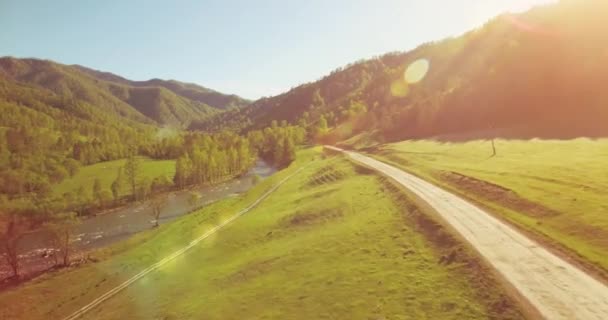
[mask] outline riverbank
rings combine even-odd
[[[78,263],[87,261],[90,252],[107,246],[154,227],[155,223],[149,201],[133,203],[125,206],[82,218],[76,227],[71,245],[73,251],[72,260]],[[168,192],[167,201],[161,210],[158,224],[165,224],[179,217],[190,213],[204,206],[216,201],[245,192],[254,186],[256,176],[263,179],[272,175],[276,170],[263,161],[259,159],[255,166],[242,176],[218,184],[189,188],[184,190]],[[53,249],[49,247],[50,237],[46,232],[40,231],[26,235],[22,240],[19,249],[20,253],[20,283],[55,267],[55,262]],[[0,262],[0,290],[9,286],[14,285],[16,280],[11,280],[12,273],[3,256]],[[193,192],[199,195],[197,203],[193,204],[190,199]]]

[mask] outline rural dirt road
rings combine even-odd
[[[469,243],[476,250],[546,319],[571,319],[597,320],[608,319],[608,287],[547,250],[512,227],[494,217],[490,214],[457,196],[402,170],[360,154],[328,146],[328,148],[344,153],[352,159],[376,170],[401,184],[427,203]]]

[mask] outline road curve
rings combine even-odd
[[[442,189],[411,174],[361,154],[327,146],[327,148],[342,152],[354,160],[371,168],[393,179],[410,190],[429,205],[466,240],[546,319],[573,319],[596,320],[608,319],[608,287],[576,267],[553,254],[515,229],[483,210],[457,196]]]

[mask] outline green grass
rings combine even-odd
[[[467,259],[448,264],[438,262],[445,251],[420,232],[411,215],[414,211],[387,181],[355,166],[341,157],[321,158],[318,148],[300,151],[296,163],[262,182],[244,195],[215,203],[202,210],[96,254],[104,258],[101,262],[44,276],[23,286],[0,294],[0,318],[47,319],[65,316],[145,267],[188,242],[249,204],[283,178],[305,164],[311,164],[291,179],[257,207],[186,254],[143,279],[87,314],[83,319],[236,319],[514,319],[521,317],[495,285],[473,280],[481,275],[471,273]]]
[[[96,178],[100,179],[101,185],[103,190],[110,190],[110,186],[116,178],[118,173],[118,169],[124,166],[126,159],[98,163],[80,168],[76,175],[64,180],[53,189],[56,195],[61,195],[67,192],[71,192],[75,193],[80,187],[84,187],[87,191],[91,191]],[[140,158],[141,170],[140,179],[147,178],[151,180],[162,175],[166,175],[172,179],[175,172],[175,160],[156,160],[145,158]],[[123,183],[120,194],[121,197],[131,193],[127,184]],[[123,171],[123,177],[126,177]]]
[[[442,143],[431,141],[409,141],[385,145],[373,152],[376,156],[464,195],[469,198],[488,207],[498,214],[555,245],[591,267],[599,267],[600,272],[608,270],[608,146],[608,140],[577,139],[568,141],[549,141],[545,140],[513,141],[498,140],[496,144],[498,155],[492,158],[490,141],[475,141],[464,143]]]

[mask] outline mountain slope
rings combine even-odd
[[[135,87],[161,87],[169,90],[179,96],[208,105],[214,108],[221,109],[240,108],[250,103],[249,101],[238,96],[225,94],[194,84],[181,82],[173,80],[169,80],[153,79],[145,81],[132,81],[110,73],[98,71],[74,64],[74,67],[98,79],[130,86]]]
[[[196,85],[182,83],[175,81],[152,80],[140,82],[131,81],[112,74],[96,71],[79,66],[69,66],[47,61],[32,59],[18,59],[5,57],[0,59],[0,76],[6,81],[27,85],[40,90],[48,90],[64,99],[85,102],[108,113],[146,124],[169,125],[181,127],[187,127],[192,120],[201,120],[224,109],[234,107],[240,107],[247,103],[244,99],[231,95],[225,95]]]
[[[0,207],[6,206],[5,200],[19,206],[18,210],[28,210],[41,205],[28,203],[30,194],[44,197],[51,194],[53,185],[76,173],[79,166],[123,158],[134,151],[138,154],[156,158],[176,157],[175,147],[183,142],[174,129],[184,129],[194,120],[201,120],[224,111],[194,99],[190,99],[186,93],[179,94],[179,87],[184,92],[204,90],[193,85],[155,80],[134,84],[130,81],[112,74],[88,72],[81,67],[68,66],[48,61],[32,59],[5,58],[0,58],[0,150]],[[225,97],[228,104],[242,100],[210,91],[213,96]],[[165,88],[164,83],[174,85],[174,91]],[[86,199],[87,191],[83,189],[81,199]],[[167,127],[171,129],[161,131],[159,127]]]
[[[605,102],[608,98],[604,85],[608,80],[608,34],[603,31],[608,13],[608,4],[600,1],[563,1],[557,4],[539,7],[522,14],[498,16],[482,27],[458,37],[423,45],[409,52],[388,54],[381,57],[352,64],[333,72],[319,81],[302,85],[278,96],[258,100],[246,108],[217,116],[196,124],[199,128],[212,129],[227,125],[246,130],[267,126],[274,120],[308,125],[314,131],[321,118],[325,119],[338,139],[349,137],[361,131],[379,131],[384,139],[400,139],[438,136],[456,138],[486,137],[491,136],[564,138],[580,136],[608,136],[608,107]],[[429,70],[419,83],[407,83],[404,75],[409,66],[428,62]]]

